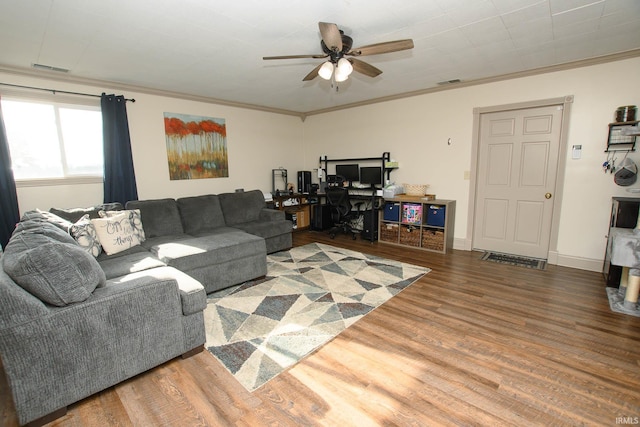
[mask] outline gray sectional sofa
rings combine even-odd
[[[80,212],[55,210],[51,212],[33,211],[24,214],[0,259],[0,356],[11,390],[19,422],[25,424],[52,414],[61,415],[68,405],[181,355],[189,355],[202,349],[205,341],[204,316],[208,293],[266,275],[266,254],[290,248],[292,224],[285,219],[284,212],[266,208],[262,192],[256,191],[171,199],[131,201],[124,208],[139,215],[144,233],[140,243],[114,254],[95,253],[82,246],[64,229],[81,217],[97,217],[103,206]]]

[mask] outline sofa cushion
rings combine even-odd
[[[106,279],[105,275],[95,258],[76,244],[62,243],[41,234],[24,232],[13,236],[5,249],[5,253],[2,260],[5,272],[18,284],[26,290],[44,302],[57,306],[63,306],[86,300],[96,287],[105,285]]]
[[[225,226],[225,219],[220,204],[218,195],[204,195],[202,196],[179,198],[177,202],[182,221],[184,232],[188,234],[193,234],[200,233],[207,230],[212,230],[216,228]]]
[[[228,227],[219,227],[211,229],[204,229],[198,232],[194,232],[189,235],[189,237],[199,237],[212,236],[227,233],[237,233],[240,227]]]
[[[173,198],[162,199],[129,201],[126,205],[127,210],[139,209],[146,238],[151,238],[160,236],[184,234],[184,232],[177,204]]]
[[[195,238],[183,239],[178,241],[162,243],[154,246],[150,249],[157,257],[168,265],[188,273],[190,270],[241,259],[262,253],[266,258],[266,247],[263,238],[240,231],[236,231]]]
[[[113,255],[108,255],[104,253],[97,259],[106,276],[107,280],[133,273],[149,270],[167,265],[161,261],[147,250],[141,246],[137,246]]]
[[[73,224],[72,222],[65,219],[57,215],[50,212],[39,210],[41,209],[35,209],[24,213],[21,218],[21,221],[32,220],[36,220],[48,222],[64,231],[68,233],[70,228]]]
[[[160,244],[176,242],[192,238],[192,236],[185,234],[179,234],[177,235],[171,235],[148,238],[142,243],[142,247],[149,251],[153,252],[153,248]]]
[[[233,226],[237,224],[255,221],[259,219],[261,209],[266,207],[266,204],[263,193],[259,190],[252,190],[252,191],[233,193],[225,193],[219,195],[221,205],[225,220],[226,226]]]
[[[12,236],[25,233],[34,234],[38,234],[62,243],[76,244],[76,241],[66,232],[48,222],[34,219],[31,219],[19,222],[13,232]]]

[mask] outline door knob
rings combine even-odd
[[[548,199],[550,199],[552,196],[552,194],[548,192],[545,194],[545,198]]]

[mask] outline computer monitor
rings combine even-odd
[[[382,168],[379,166],[375,167],[360,167],[360,178],[359,182],[362,184],[368,184],[373,187],[377,186],[382,185],[383,181],[382,174]]]
[[[336,167],[336,175],[339,175],[343,177],[345,181],[347,181],[349,186],[353,186],[353,182],[357,182],[360,178],[359,171],[359,164],[337,164]]]

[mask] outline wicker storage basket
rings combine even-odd
[[[393,224],[383,223],[380,228],[380,233],[379,240],[396,243],[398,242],[399,224]]]
[[[404,183],[403,186],[405,194],[409,196],[425,196],[428,185],[424,185],[408,184]]]
[[[440,251],[444,250],[444,232],[439,230],[423,229],[422,236],[422,247],[428,249]]]
[[[413,226],[404,226],[400,228],[400,243],[404,245],[412,246],[416,247],[420,247],[420,229]]]

